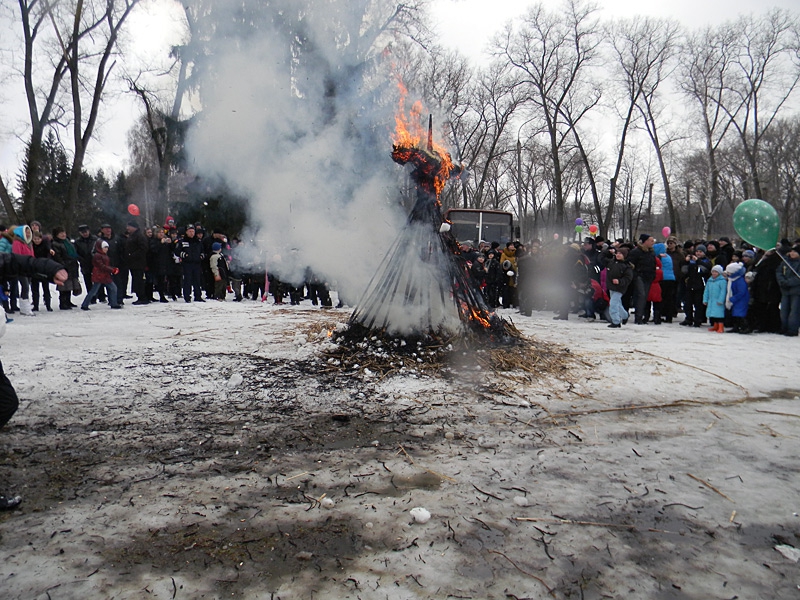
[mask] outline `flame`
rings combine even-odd
[[[400,164],[412,163],[416,168],[416,180],[438,199],[448,180],[460,171],[453,163],[450,155],[444,147],[433,140],[432,129],[428,128],[427,135],[422,125],[424,108],[420,101],[415,101],[407,115],[405,108],[408,91],[402,81],[398,80],[400,96],[395,117],[396,128],[392,135],[393,145],[392,158]],[[428,188],[432,181],[432,189]]]

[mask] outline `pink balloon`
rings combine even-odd
[[[134,216],[139,216],[140,215],[140,211],[138,206],[134,204],[129,204],[127,208],[127,209],[129,213],[130,214]]]
[[[554,233],[553,236],[554,240],[558,240],[559,239],[559,235],[558,233]]]
[[[662,234],[665,238],[669,236],[671,234],[671,230],[670,227],[666,226],[662,229]]]

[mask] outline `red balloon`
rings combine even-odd
[[[134,216],[139,216],[140,215],[140,211],[138,206],[134,204],[129,204],[127,208],[127,209],[129,213],[130,214]]]

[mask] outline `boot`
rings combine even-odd
[[[708,331],[713,332],[717,332],[718,330],[718,323],[714,323],[711,327],[708,328]]]
[[[716,331],[719,333],[725,333],[724,324],[723,322],[720,322],[716,324]]]
[[[32,304],[31,300],[27,299],[19,299],[19,304],[20,314],[24,316],[36,316],[32,309]]]

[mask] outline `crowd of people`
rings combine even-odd
[[[628,323],[631,313],[637,325],[674,323],[682,312],[681,325],[699,328],[707,324],[709,331],[742,333],[761,332],[797,337],[800,324],[800,238],[793,243],[783,239],[774,249],[760,250],[743,243],[736,248],[727,237],[711,240],[688,240],[682,243],[672,235],[660,244],[650,234],[641,234],[635,244],[624,240],[608,241],[600,237],[585,237],[581,243],[543,245],[538,239],[527,245],[509,241],[503,249],[497,242],[461,243],[460,250],[472,277],[490,307],[517,308],[524,315],[531,315],[533,310],[553,310],[555,320],[567,320],[571,313],[590,320],[604,319],[610,328],[619,328]]]
[[[3,306],[8,316],[17,313],[30,317],[40,310],[53,311],[56,303],[59,310],[78,308],[73,300],[87,291],[80,308],[87,311],[94,305],[107,303],[111,309],[121,309],[129,299],[134,306],[182,300],[187,303],[211,300],[225,301],[231,295],[234,301],[266,300],[268,290],[278,305],[286,299],[293,305],[309,298],[315,306],[330,307],[332,303],[327,285],[307,269],[304,281],[293,284],[281,281],[276,274],[266,274],[263,260],[254,260],[257,251],[245,252],[241,241],[235,238],[229,239],[221,229],[205,230],[200,223],[191,223],[179,229],[169,216],[164,225],[141,228],[136,220],[129,221],[123,231],[115,232],[110,224],[101,224],[94,233],[88,225],[79,225],[77,237],[70,239],[63,227],[55,227],[50,234],[43,232],[40,222],[34,221],[29,226],[7,227],[0,225],[0,251],[51,259],[61,264],[68,273],[68,280],[54,291],[48,282],[35,278],[9,276],[3,280]]]
[[[498,242],[459,243],[459,253],[490,308],[515,308],[528,317],[535,310],[553,310],[556,320],[567,320],[571,313],[590,320],[604,319],[612,329],[624,326],[632,314],[635,325],[671,323],[682,313],[681,325],[696,327],[707,325],[712,332],[763,332],[797,336],[800,323],[800,240],[782,240],[776,248],[761,251],[742,242],[737,248],[726,236],[713,240],[689,240],[682,243],[673,235],[660,244],[654,237],[644,233],[634,242],[587,237],[581,243],[508,242],[503,248]],[[221,229],[205,230],[199,222],[178,228],[170,216],[163,225],[141,229],[137,221],[129,221],[124,231],[114,232],[109,224],[101,224],[94,234],[88,225],[79,225],[77,237],[70,239],[63,227],[55,227],[49,236],[35,220],[30,226],[0,227],[0,252],[53,259],[64,267],[69,277],[54,293],[48,281],[20,276],[4,278],[2,301],[7,314],[33,315],[41,309],[52,311],[56,294],[60,311],[79,307],[72,300],[87,291],[80,308],[89,311],[93,305],[106,303],[113,309],[120,309],[131,298],[134,305],[182,300],[187,303],[211,300],[265,300],[270,293],[275,303],[297,305],[307,299],[323,307],[333,306],[327,283],[307,268],[303,281],[287,283],[265,270],[263,258],[236,238],[229,239]]]

